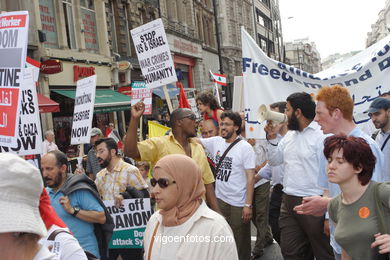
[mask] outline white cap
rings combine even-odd
[[[14,154],[6,153],[0,153],[0,210],[0,233],[13,232],[22,232],[38,234],[42,237],[46,236],[47,231],[39,212],[39,201],[43,188],[43,181],[39,170],[28,162]]]

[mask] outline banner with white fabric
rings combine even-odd
[[[314,96],[320,88],[324,86],[339,85],[346,87],[350,92],[353,98],[355,104],[354,111],[354,123],[361,124],[369,120],[368,114],[362,113],[369,108],[370,103],[383,93],[390,91],[390,42],[390,36],[386,37],[370,47],[354,56],[327,69],[314,75],[270,58],[264,53],[242,26],[241,32],[242,40],[243,69],[244,87],[244,103],[246,126],[246,132],[247,138],[264,138],[263,127],[265,123],[260,124],[257,120],[257,110],[261,104],[269,104],[280,101],[285,101],[288,96],[295,92],[307,92]]]

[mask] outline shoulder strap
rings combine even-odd
[[[71,233],[65,230],[61,229],[57,229],[53,231],[47,239],[47,240],[52,241],[54,241],[56,236],[60,233],[66,233],[71,234]]]
[[[215,169],[215,172],[218,173],[218,171],[224,159],[231,148],[240,141],[243,139],[239,138],[241,137],[237,138],[234,142],[229,145],[229,147],[228,147],[220,158],[218,163]]]
[[[384,148],[390,137],[390,134],[389,134],[383,144],[381,148],[381,150],[382,152]]]
[[[152,238],[150,243],[148,252],[148,256],[147,260],[150,260],[151,258],[152,249],[154,244],[155,238],[158,228],[160,224],[160,222],[158,221],[152,235]]]

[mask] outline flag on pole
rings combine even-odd
[[[191,108],[187,99],[185,93],[182,83],[178,82],[177,81],[177,85],[180,89],[179,102],[179,108]]]
[[[227,86],[226,75],[222,74],[213,73],[210,71],[211,76],[212,74],[213,82],[217,82],[215,83],[225,86]]]

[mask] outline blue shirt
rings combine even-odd
[[[383,181],[382,175],[382,171],[384,160],[383,154],[378,145],[370,136],[365,133],[360,129],[356,127],[350,132],[348,136],[351,136],[363,138],[370,146],[373,153],[376,158],[376,162],[372,178],[371,179],[375,181],[379,182]],[[320,186],[324,188],[329,190],[329,197],[333,198],[341,193],[341,191],[338,184],[332,183],[329,182],[327,176],[327,167],[325,164],[321,169],[318,182]],[[337,244],[335,240],[334,235],[335,226],[330,221],[330,243],[336,253],[341,254],[341,247]]]
[[[80,244],[83,249],[91,253],[100,258],[100,256],[97,241],[94,232],[94,227],[93,223],[90,223],[73,216],[65,211],[63,207],[59,202],[59,199],[65,195],[61,191],[55,192],[51,188],[47,188],[48,193],[51,200],[52,205],[58,215],[64,222],[68,227]],[[103,212],[104,210],[92,193],[86,190],[77,190],[69,195],[70,204],[74,207],[78,207],[82,210]]]

